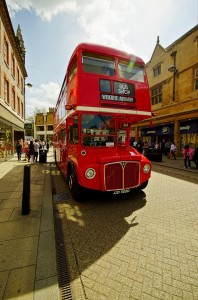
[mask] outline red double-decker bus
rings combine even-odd
[[[73,197],[78,200],[81,198],[82,187],[101,191],[105,192],[112,191],[116,194],[124,193],[136,188],[145,188],[151,175],[151,166],[150,161],[130,146],[130,129],[135,122],[151,117],[151,109],[148,83],[145,69],[145,65],[142,59],[138,57],[119,50],[99,45],[82,43],[77,46],[71,57],[54,112],[54,138],[53,142],[55,159],[57,164],[66,178],[70,190]]]

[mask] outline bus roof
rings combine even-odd
[[[73,53],[71,57],[70,62],[73,58],[73,57],[79,50],[84,51],[88,51],[96,53],[101,54],[107,55],[122,59],[126,59],[131,60],[132,56],[134,60],[134,56],[136,58],[136,62],[140,63],[145,64],[143,60],[135,55],[130,53],[124,52],[124,51],[109,47],[102,45],[87,43],[81,43],[79,44],[78,44]]]

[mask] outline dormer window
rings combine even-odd
[[[161,64],[158,65],[153,68],[153,73],[154,77],[156,77],[161,74]]]

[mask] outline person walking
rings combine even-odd
[[[192,159],[195,164],[197,169],[198,169],[198,147],[197,147],[194,152],[193,159]]]
[[[168,158],[170,151],[170,147],[171,145],[169,140],[167,141],[166,142],[164,146],[164,152],[165,156],[167,156]]]
[[[36,163],[38,159],[39,149],[39,144],[35,138],[35,142],[33,143],[34,147],[34,160]]]
[[[47,152],[49,152],[49,142],[48,140],[46,144]]]
[[[174,160],[176,160],[176,146],[174,142],[172,142],[170,148],[170,152],[173,157]]]
[[[34,163],[34,146],[33,141],[30,141],[29,147],[29,151],[30,161],[33,166]]]
[[[18,160],[19,162],[21,160],[22,146],[21,142],[20,141],[19,139],[16,144],[16,149]]]
[[[182,152],[183,152],[184,163],[184,167],[187,168],[191,168],[191,161],[193,157],[194,150],[190,147],[188,146],[190,145],[185,145],[185,146]]]

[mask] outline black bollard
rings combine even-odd
[[[29,214],[30,210],[30,165],[25,165],[24,167],[24,171],[23,186],[22,203],[22,215],[26,215]]]

